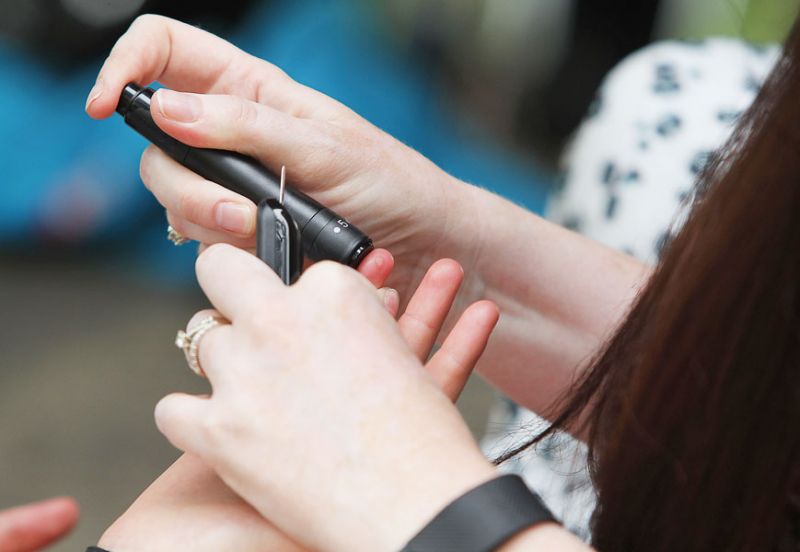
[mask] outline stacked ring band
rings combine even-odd
[[[183,350],[190,369],[199,376],[205,377],[205,373],[200,365],[199,356],[199,345],[203,336],[210,330],[227,323],[227,322],[214,316],[210,316],[200,321],[196,326],[186,331],[182,330],[178,331],[175,341],[175,346]]]
[[[190,240],[178,232],[170,225],[168,225],[167,230],[167,239],[171,242],[176,246],[180,246],[185,244]]]

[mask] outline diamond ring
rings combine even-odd
[[[200,365],[199,356],[199,344],[203,336],[210,330],[222,325],[227,324],[226,320],[210,316],[200,321],[197,325],[187,331],[179,330],[175,340],[175,345],[183,351],[190,369],[199,376],[205,377],[205,373]]]
[[[182,235],[177,231],[170,225],[168,225],[167,230],[167,239],[171,242],[176,246],[181,246],[191,240]]]

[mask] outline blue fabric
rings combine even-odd
[[[81,246],[118,239],[121,261],[159,277],[183,279],[191,276],[194,248],[174,249],[164,238],[165,221],[159,207],[138,180],[138,157],[146,143],[117,118],[99,122],[90,120],[83,111],[84,101],[101,61],[58,75],[33,58],[8,45],[0,44],[0,98],[0,166],[2,170],[3,200],[0,204],[0,243],[6,246],[33,245],[50,242]],[[440,100],[427,75],[410,60],[396,52],[381,31],[381,23],[357,0],[331,2],[324,0],[284,1],[258,5],[228,39],[247,51],[274,62],[298,80],[335,97],[383,129],[426,155],[441,167],[460,178],[490,188],[535,211],[542,211],[548,181],[534,166],[494,146],[486,135],[459,127],[458,120]]]

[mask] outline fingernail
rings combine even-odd
[[[158,90],[158,102],[161,115],[176,122],[186,123],[193,122],[199,119],[202,107],[199,98],[192,94],[186,94],[164,89]]]
[[[383,301],[386,308],[391,312],[396,311],[399,307],[399,295],[398,291],[392,288],[385,288],[383,291]]]
[[[216,209],[215,214],[217,224],[222,228],[230,232],[242,235],[250,235],[253,231],[254,219],[251,209],[244,205],[230,202],[219,203]]]
[[[104,88],[103,82],[101,78],[98,78],[92,89],[89,92],[85,106],[85,109],[87,112],[92,103],[102,95]]]

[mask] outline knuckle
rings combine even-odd
[[[216,310],[208,309],[203,309],[205,310],[198,311],[189,321],[187,325],[187,329],[190,330],[196,327],[202,321],[210,317],[218,317],[219,315]],[[210,332],[206,337],[210,336],[212,334]]]
[[[224,439],[226,432],[226,428],[230,423],[226,416],[221,415],[219,411],[216,409],[207,415],[200,425],[200,431],[204,440],[208,443],[212,445],[212,449]]]
[[[274,81],[270,79],[283,79],[292,80],[286,72],[278,66],[266,60],[256,57],[252,58],[256,63],[260,71],[259,72],[267,77],[266,79],[263,78],[259,80],[258,86],[266,89]]]
[[[136,27],[152,27],[158,25],[163,25],[165,22],[165,18],[151,13],[145,13],[137,16],[133,21],[130,26],[131,28]]]
[[[310,276],[309,281],[309,285],[315,293],[323,293],[332,302],[343,301],[362,291],[362,283],[357,273],[351,269],[333,261],[324,261],[315,264],[309,270]]]
[[[303,158],[303,165],[309,170],[322,174],[326,173],[330,174],[331,169],[339,165],[331,161],[340,157],[342,152],[350,146],[337,130],[324,123],[311,122],[308,127],[308,145],[300,153]]]
[[[182,217],[191,222],[204,226],[211,226],[210,222],[213,218],[212,214],[213,206],[208,204],[202,197],[189,193],[183,193],[178,199],[177,213]]]
[[[238,405],[235,403],[224,410],[220,408],[213,409],[204,419],[201,424],[201,431],[206,442],[210,444],[212,449],[218,448],[225,443],[230,441],[243,433],[244,429],[240,421],[241,417],[237,415]]]
[[[234,123],[246,129],[250,129],[257,126],[259,121],[260,111],[256,103],[240,98],[236,98],[234,101],[234,106],[232,107]]]
[[[324,282],[333,284],[343,279],[343,267],[337,263],[328,260],[315,263],[306,272],[307,280],[316,284]]]
[[[167,211],[167,222],[177,233],[186,238],[192,239],[190,237],[191,232],[192,233],[188,227],[185,220],[179,217],[174,216],[171,212]]]
[[[264,310],[256,308],[254,304],[254,308],[246,314],[247,323],[245,327],[248,334],[253,340],[257,344],[263,343],[264,338],[268,336],[271,341],[275,332],[281,333],[282,329],[280,324],[276,324],[272,317],[264,314]]]

